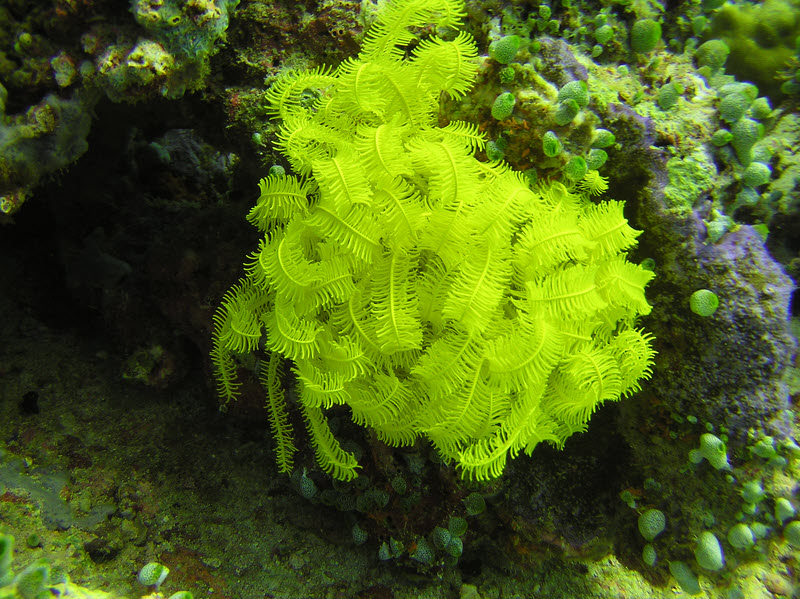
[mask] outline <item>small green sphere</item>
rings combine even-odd
[[[757,86],[748,82],[743,82],[733,81],[722,85],[718,90],[720,98],[724,97],[732,93],[739,93],[743,95],[751,102],[752,102],[758,97],[759,91]]]
[[[694,292],[690,297],[690,309],[696,314],[703,317],[711,316],[717,309],[719,305],[719,299],[717,295],[708,289],[701,289]]]
[[[594,138],[591,144],[593,148],[606,148],[615,144],[616,139],[614,134],[610,131],[606,129],[595,129],[594,134]]]
[[[786,540],[792,547],[800,548],[800,521],[795,520],[789,523],[784,529],[783,533]]]
[[[613,29],[609,24],[604,24],[596,29],[594,33],[594,37],[598,44],[606,44],[612,39],[614,35]]]
[[[454,537],[458,537],[462,536],[466,533],[468,525],[466,520],[463,518],[455,516],[449,518],[448,525],[448,529]]]
[[[699,455],[708,460],[711,466],[718,470],[728,470],[730,467],[727,457],[727,448],[725,442],[715,435],[711,433],[704,433],[700,438],[700,444],[698,450]]]
[[[765,459],[772,459],[777,453],[774,437],[765,435],[758,440],[750,449],[752,454]]]
[[[398,473],[393,476],[390,480],[390,484],[393,490],[397,493],[401,495],[405,494],[408,487],[406,481],[402,475]]]
[[[748,525],[743,523],[738,523],[730,529],[727,536],[728,542],[732,547],[743,550],[748,549],[755,544],[755,537],[752,531]]]
[[[559,90],[557,98],[559,102],[562,102],[569,99],[573,99],[581,109],[587,106],[590,98],[587,83],[581,80],[574,80],[562,86]]]
[[[557,125],[562,126],[571,122],[580,111],[580,107],[576,100],[571,98],[558,102],[554,119]]]
[[[573,156],[564,167],[564,173],[568,179],[575,181],[579,181],[585,177],[588,171],[588,167],[584,158],[580,156]]]
[[[741,493],[741,495],[744,501],[749,504],[757,504],[767,497],[760,482],[756,480],[751,480],[744,483]]]
[[[356,545],[361,545],[365,543],[368,539],[368,534],[365,530],[360,527],[358,523],[355,523],[351,530],[351,534],[353,541]]]
[[[690,595],[696,595],[700,593],[701,589],[696,575],[692,572],[691,568],[683,562],[677,561],[673,561],[668,563],[670,572],[684,592]]]
[[[599,170],[606,162],[608,158],[608,154],[604,150],[597,148],[591,148],[586,156],[587,169],[592,170]]]
[[[419,538],[415,549],[411,554],[412,559],[421,563],[428,565],[432,564],[434,559],[434,550],[424,538]]]
[[[542,141],[542,150],[546,157],[557,157],[561,152],[563,147],[555,132],[551,131],[547,131],[543,136]]]
[[[695,36],[700,36],[705,30],[708,26],[708,18],[703,15],[698,15],[692,19],[692,29]]]
[[[702,44],[695,50],[694,54],[699,66],[707,66],[713,69],[721,68],[725,63],[730,52],[730,48],[722,40],[712,39]]]
[[[720,129],[715,131],[711,138],[711,143],[718,147],[722,147],[728,144],[732,140],[733,136],[730,131],[724,129]]]
[[[656,563],[657,559],[657,554],[655,549],[652,544],[649,543],[644,546],[642,553],[642,558],[645,564],[652,567]]]
[[[502,64],[509,64],[515,57],[521,45],[521,38],[516,35],[509,35],[496,40],[489,45],[489,54],[493,59]]]
[[[756,539],[764,539],[771,533],[771,529],[764,524],[760,522],[752,522],[751,528]]]
[[[745,117],[737,120],[731,128],[732,139],[731,144],[741,164],[748,166],[753,158],[752,150],[757,141],[763,136],[764,127],[756,121]]]
[[[445,549],[446,553],[453,557],[457,558],[461,556],[463,552],[463,542],[461,538],[457,537],[453,537],[450,542]]]
[[[480,514],[485,511],[486,505],[483,497],[480,493],[474,492],[471,493],[463,500],[467,515],[473,516]]]
[[[772,109],[768,98],[764,97],[759,97],[750,105],[750,111],[753,118],[757,120],[763,120],[769,117],[772,112]]]
[[[649,542],[653,541],[665,528],[666,524],[666,518],[663,512],[657,509],[649,509],[640,515],[638,521],[638,529],[643,538]]]
[[[307,476],[306,470],[304,469],[299,479],[299,484],[301,495],[306,499],[312,499],[317,493],[317,488],[313,480]]]
[[[516,101],[514,95],[509,92],[504,92],[497,97],[494,102],[491,111],[492,117],[498,120],[503,120],[507,118],[512,114]]]
[[[757,187],[768,183],[771,177],[771,169],[766,165],[760,162],[752,162],[745,170],[742,175],[742,183],[749,187]]]
[[[650,257],[643,259],[640,265],[642,268],[648,271],[655,271],[656,267],[656,262],[653,258]],[[660,483],[653,481],[654,487],[660,489]],[[651,481],[653,479],[648,479],[644,482]],[[691,423],[690,417],[686,417]]]
[[[138,575],[138,580],[142,585],[149,586],[154,586],[157,590],[163,582],[169,573],[169,569],[165,566],[156,562],[150,562],[141,569]]]
[[[500,144],[494,141],[489,141],[486,146],[486,150],[487,158],[492,162],[499,161],[503,159],[505,155],[503,149]]]
[[[452,535],[448,529],[441,527],[436,526],[431,536],[434,544],[439,550],[444,550],[451,541]]]
[[[636,21],[633,26],[630,33],[630,39],[631,47],[634,52],[643,54],[648,53],[654,50],[661,38],[661,25],[657,21],[648,18]]]
[[[795,508],[787,498],[782,497],[775,500],[775,518],[781,523],[795,516],[796,512]]]
[[[694,551],[696,560],[699,565],[706,570],[717,571],[723,568],[724,564],[724,556],[722,548],[718,539],[711,531],[705,531],[700,534]]]
[[[734,123],[745,115],[751,103],[750,99],[743,94],[736,92],[724,95],[719,105],[720,118],[729,123]]]

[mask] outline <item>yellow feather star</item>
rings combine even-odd
[[[604,193],[608,190],[608,179],[600,175],[598,171],[594,170],[590,170],[579,183],[578,186],[580,190],[592,196],[602,195]]]
[[[262,375],[280,472],[290,472],[295,449],[278,374],[281,361],[295,374],[299,405],[321,469],[338,479],[357,477],[358,461],[340,446],[328,425],[325,410],[335,405],[348,405],[355,423],[375,430],[378,438],[395,447],[425,437],[469,479],[500,477],[508,460],[544,441],[561,448],[571,434],[584,430],[592,413],[604,403],[634,394],[653,368],[652,338],[634,327],[636,318],[651,311],[643,290],[653,275],[625,259],[640,232],[629,227],[620,202],[590,200],[608,189],[608,181],[593,170],[573,189],[557,182],[529,186],[525,177],[501,163],[481,163],[473,156],[486,142],[476,126],[456,121],[440,128],[436,113],[441,94],[463,97],[479,72],[474,41],[463,31],[450,43],[432,35],[418,44],[408,57],[405,50],[423,26],[458,28],[465,12],[462,0],[397,0],[388,4],[366,36],[362,52],[335,70],[325,68],[284,74],[267,94],[269,114],[282,120],[276,145],[299,175],[263,179],[259,201],[247,218],[266,234],[246,263],[246,276],[226,294],[215,316],[213,362],[220,395],[226,403],[238,394],[236,354],[263,348],[272,353]],[[320,91],[315,102],[306,103],[307,89]]]

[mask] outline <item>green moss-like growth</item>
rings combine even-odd
[[[52,580],[50,565],[45,559],[36,560],[20,571],[16,573],[12,570],[13,548],[14,538],[10,535],[0,534],[0,596],[4,599],[42,599],[56,597],[69,597],[77,599],[116,599],[117,596],[107,592],[90,590],[61,580]]]
[[[297,379],[298,403],[323,470],[340,480],[356,477],[357,459],[340,446],[328,426],[325,409],[346,405],[356,423],[374,429],[378,438],[392,445],[408,445],[423,435],[469,479],[499,477],[508,459],[545,441],[560,447],[572,433],[580,431],[600,404],[633,394],[650,371],[653,356],[649,336],[636,328],[636,317],[650,311],[643,289],[654,274],[625,260],[639,233],[628,225],[620,202],[594,202],[582,190],[547,181],[532,190],[525,176],[500,163],[481,163],[473,156],[486,142],[476,126],[458,121],[438,127],[437,102],[442,92],[460,98],[475,80],[477,50],[465,32],[448,42],[434,36],[420,41],[407,59],[405,49],[419,26],[458,27],[465,8],[459,0],[403,0],[388,5],[368,34],[360,54],[335,70],[321,69],[285,74],[268,93],[270,113],[281,120],[277,144],[297,174],[262,180],[261,196],[247,218],[264,233],[259,246],[246,260],[247,275],[227,293],[215,318],[213,359],[221,396],[226,402],[237,397],[235,354],[265,348],[271,353],[262,370],[280,470],[290,471],[294,445],[278,377],[279,365],[288,364]],[[308,90],[327,89],[308,105]]]
[[[767,0],[758,3],[740,2],[730,2],[721,7],[711,19],[711,36],[722,40],[731,51],[725,63],[726,71],[736,76],[739,80],[753,82],[776,103],[782,98],[781,82],[775,75],[785,67],[795,53],[796,38],[800,35],[800,0]]]
[[[657,96],[657,104],[662,110],[666,111],[673,107],[678,101],[683,91],[681,86],[673,82],[668,82],[659,89]]]
[[[14,540],[12,536],[8,535],[0,535],[0,586],[3,586],[9,583],[13,577],[11,570],[11,565],[13,558],[13,544]]]
[[[676,156],[670,159],[667,163],[669,182],[664,191],[665,197],[670,207],[679,212],[687,212],[693,205],[697,198],[708,192],[715,185],[716,168],[710,156],[701,149],[697,149],[685,157]]]

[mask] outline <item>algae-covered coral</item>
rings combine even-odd
[[[434,114],[439,93],[462,97],[475,80],[477,48],[463,32],[450,42],[434,36],[421,40],[408,61],[401,49],[416,38],[411,29],[429,23],[452,28],[460,26],[464,7],[457,1],[405,0],[391,3],[368,32],[360,54],[331,73],[320,69],[284,75],[269,92],[270,112],[282,119],[278,145],[298,174],[267,177],[261,184],[261,197],[247,218],[266,234],[246,265],[248,275],[227,294],[216,317],[214,358],[221,396],[226,402],[236,396],[234,353],[255,351],[266,332],[264,376],[280,471],[291,471],[293,447],[277,376],[277,361],[288,360],[298,380],[301,408],[322,469],[344,481],[356,477],[356,459],[341,448],[329,429],[322,409],[344,404],[351,409],[354,421],[373,428],[388,445],[411,445],[418,436],[426,436],[446,460],[454,460],[466,477],[481,480],[501,475],[509,455],[531,451],[543,440],[560,447],[571,434],[582,430],[599,404],[632,394],[651,370],[653,353],[648,335],[636,328],[636,317],[651,312],[643,292],[653,273],[624,259],[639,233],[626,224],[622,202],[592,202],[589,191],[597,187],[551,182],[531,188],[523,176],[501,163],[480,163],[472,155],[485,144],[476,127],[459,121],[437,128]],[[307,107],[301,101],[307,89],[320,90],[318,99]]]

